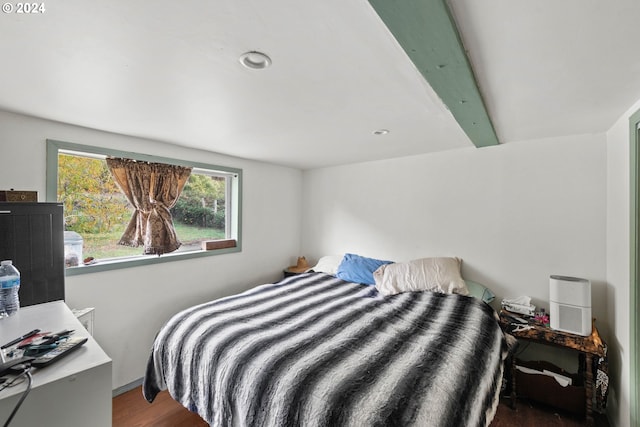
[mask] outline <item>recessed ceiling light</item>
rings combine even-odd
[[[240,63],[244,66],[248,68],[255,69],[262,69],[266,68],[271,65],[271,59],[265,54],[261,52],[255,51],[250,51],[241,55],[239,59]]]
[[[372,133],[375,135],[385,135],[391,132],[387,129],[378,129],[380,130],[376,130]]]

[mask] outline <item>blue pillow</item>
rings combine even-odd
[[[370,285],[374,285],[375,281],[373,277],[373,272],[381,266],[387,264],[393,263],[393,261],[387,261],[368,258],[353,254],[346,253],[344,256],[338,268],[336,275],[339,278],[346,281]]]

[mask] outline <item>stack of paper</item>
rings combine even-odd
[[[508,298],[503,299],[501,304],[503,309],[516,313],[531,316],[535,315],[535,306],[530,303],[531,301],[530,297],[526,296],[523,296],[515,298],[507,299]]]
[[[543,375],[553,377],[557,381],[559,385],[563,387],[567,387],[568,385],[572,385],[572,379],[569,377],[547,370],[540,371],[522,366],[516,365],[516,369],[524,373],[530,374]]]

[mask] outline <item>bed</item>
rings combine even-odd
[[[160,330],[154,342],[143,383],[143,394],[150,403],[161,390],[167,389],[173,398],[214,426],[487,426],[494,416],[500,392],[507,343],[492,308],[480,299],[458,294],[428,291],[382,294],[376,286],[348,281],[327,272],[310,272],[289,277],[277,283],[258,286],[242,293],[191,307],[173,316]]]

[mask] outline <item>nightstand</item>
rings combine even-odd
[[[302,256],[297,258],[297,264],[287,267],[283,271],[284,278],[307,272],[310,268],[307,262],[305,257]]]
[[[579,372],[584,379],[586,425],[594,426],[593,411],[593,401],[595,396],[599,408],[604,408],[606,404],[606,391],[608,386],[607,363],[607,346],[601,338],[595,325],[595,319],[593,320],[592,333],[588,336],[582,336],[555,330],[532,322],[525,324],[518,322],[501,311],[500,316],[500,324],[504,331],[521,340],[526,340],[542,344],[565,348],[578,352],[579,358]],[[511,374],[512,379],[511,390],[512,407],[515,407],[516,397],[516,370],[515,357],[512,357]],[[596,374],[597,381],[594,382],[594,370]]]
[[[296,271],[292,271],[288,268],[287,268],[283,270],[283,274],[284,278],[300,274],[304,273],[305,272]]]

